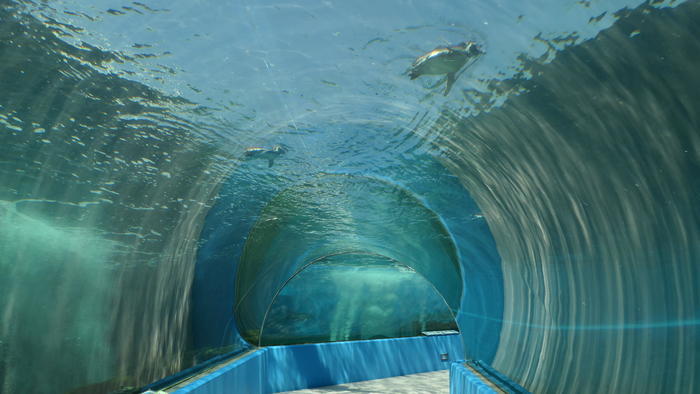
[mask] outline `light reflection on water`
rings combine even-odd
[[[428,151],[438,154],[474,197],[498,244],[503,263],[505,306],[500,346],[493,365],[532,391],[645,392],[692,390],[700,373],[698,334],[698,173],[700,157],[698,106],[698,1],[660,2],[633,12],[614,12],[640,2],[539,2],[535,4],[479,4],[475,1],[338,3],[306,1],[283,5],[268,2],[126,5],[64,1],[48,3],[4,1],[0,10],[0,182],[0,279],[2,326],[0,333],[0,388],[6,392],[51,392],[106,381],[104,388],[143,384],[189,365],[188,297],[200,227],[221,183],[238,164],[238,155],[247,146],[285,139],[294,149],[274,166],[294,167],[291,177],[313,169],[375,169],[406,162]],[[414,57],[439,45],[469,39],[483,41],[488,53],[462,76],[448,98],[429,88],[433,81],[410,81],[403,73]],[[401,161],[375,163],[366,143],[394,152]],[[72,373],[43,374],[57,361],[91,367]],[[249,174],[262,185],[276,174],[262,166]],[[39,327],[53,327],[49,334],[27,348]],[[321,134],[327,143],[318,149],[306,137]],[[337,161],[338,152],[351,152],[356,162]],[[372,127],[393,132],[367,136]],[[611,30],[593,39],[599,31],[616,22]]]

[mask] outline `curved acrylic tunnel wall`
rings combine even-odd
[[[407,190],[440,219],[455,244],[462,279],[457,317],[468,356],[483,359],[533,392],[666,392],[697,391],[700,368],[700,243],[700,73],[700,1],[694,0],[581,2],[552,0],[533,2],[385,1],[358,8],[354,2],[334,2],[334,6],[268,7],[216,1],[170,3],[167,12],[147,8],[115,10],[110,2],[44,2],[9,0],[0,7],[0,310],[0,392],[55,392],[101,382],[114,388],[144,384],[182,369],[216,352],[247,345],[238,334],[234,313],[238,267],[247,239],[266,206],[285,190],[314,181],[315,174],[330,171],[381,179]],[[402,74],[415,56],[444,42],[472,38],[485,43],[486,55],[463,74],[448,97],[428,77],[411,80]],[[247,145],[286,143],[291,150],[274,164],[237,161]],[[303,14],[315,23],[287,24]]]
[[[695,71],[700,63],[700,2],[694,0],[673,8],[657,9],[649,4],[621,13],[624,17],[594,39],[561,51],[550,64],[533,63],[526,65],[534,77],[520,84],[526,93],[510,98],[504,106],[473,118],[459,120],[448,127],[456,131],[441,143],[454,147],[450,167],[461,176],[488,218],[501,254],[506,301],[499,349],[492,365],[533,392],[612,392],[647,393],[696,391],[700,374],[699,286],[700,282],[700,176],[700,79]]]
[[[195,346],[201,349],[221,347],[243,339],[257,345],[266,314],[274,308],[275,295],[279,293],[287,300],[294,287],[283,290],[285,283],[309,263],[322,257],[337,254],[378,255],[408,267],[425,279],[406,282],[420,294],[428,282],[435,293],[424,291],[425,300],[443,299],[435,308],[453,313],[461,329],[469,332],[464,335],[465,352],[484,359],[493,358],[498,340],[502,302],[502,286],[498,256],[489,229],[467,191],[433,156],[423,153],[405,157],[392,155],[376,143],[365,145],[377,150],[369,153],[385,158],[386,168],[362,169],[361,158],[346,156],[348,172],[340,173],[315,172],[310,175],[294,168],[275,165],[276,176],[267,176],[268,166],[245,162],[221,189],[218,203],[212,208],[205,223],[196,271],[193,296],[193,322]],[[304,300],[312,310],[314,304],[324,304],[326,295],[305,293]],[[317,138],[319,156],[324,154],[323,146],[335,142],[324,140],[329,135],[311,134],[309,138]],[[323,334],[332,340],[341,340],[344,336],[327,326],[330,331]],[[374,130],[372,134],[357,132],[358,139],[376,137],[382,130]],[[365,312],[348,308],[346,319]],[[318,158],[308,156],[303,159],[313,164]],[[406,314],[400,324],[415,318]],[[398,305],[397,314],[403,314],[404,305]],[[353,334],[345,337],[350,339],[364,337]],[[300,319],[313,313],[296,314]],[[340,302],[348,302],[349,291]],[[454,210],[454,204],[461,206],[464,210]],[[427,318],[422,326],[430,326]],[[284,142],[293,146],[294,140]]]

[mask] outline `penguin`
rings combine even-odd
[[[444,95],[447,96],[451,89],[457,77],[457,73],[468,63],[475,59],[484,53],[480,46],[473,41],[469,41],[455,45],[444,47],[439,47],[417,58],[408,70],[408,74],[411,80],[415,79],[422,75],[441,75],[445,74],[447,78]]]
[[[276,158],[287,152],[287,148],[282,145],[277,144],[271,148],[259,147],[250,147],[245,149],[244,156],[249,159],[259,158],[268,160],[268,167],[272,167]]]

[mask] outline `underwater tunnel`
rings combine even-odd
[[[385,168],[353,173],[316,173],[276,178],[262,189],[258,179],[248,177],[252,167],[265,167],[265,163],[251,162],[241,166],[222,187],[217,201],[205,221],[193,288],[193,317],[195,343],[198,348],[222,348],[221,338],[240,339],[255,345],[266,343],[263,333],[277,336],[273,343],[301,343],[415,336],[427,331],[450,330],[462,325],[492,333],[490,340],[470,338],[464,345],[491,358],[497,340],[500,305],[503,301],[497,251],[487,226],[473,200],[452,174],[428,155],[413,155],[415,164],[411,175]],[[448,211],[453,202],[464,208],[458,214]],[[469,317],[490,315],[491,319],[474,321]],[[377,146],[374,157],[382,157],[382,146]],[[489,309],[483,299],[498,307]],[[320,147],[324,142],[320,140],[312,142]],[[387,162],[396,162],[385,153]],[[243,217],[249,220],[231,220]]]
[[[449,369],[451,392],[494,391],[634,393],[695,392],[700,384],[700,114],[700,0],[516,1],[344,2],[311,0],[173,3],[0,0],[0,393],[140,393],[146,390],[176,392],[270,392]],[[480,54],[467,62],[459,49],[477,42]]]

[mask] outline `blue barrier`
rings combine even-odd
[[[173,393],[179,394],[189,393],[196,394],[233,393],[264,393],[264,385],[262,372],[265,365],[265,349],[261,349],[245,356],[226,366],[202,377]]]
[[[463,362],[456,362],[451,365],[450,370],[450,394],[489,394],[496,392],[477,376],[467,369]]]
[[[450,370],[450,394],[484,394],[497,393],[518,394],[529,393],[528,391],[502,374],[481,361],[473,360],[468,361],[461,361],[452,363]]]
[[[460,336],[455,334],[432,336],[385,339],[283,346],[273,346],[260,349],[198,379],[174,392],[178,394],[255,393],[270,393],[331,385],[448,369],[451,362],[460,358],[463,351]]]

